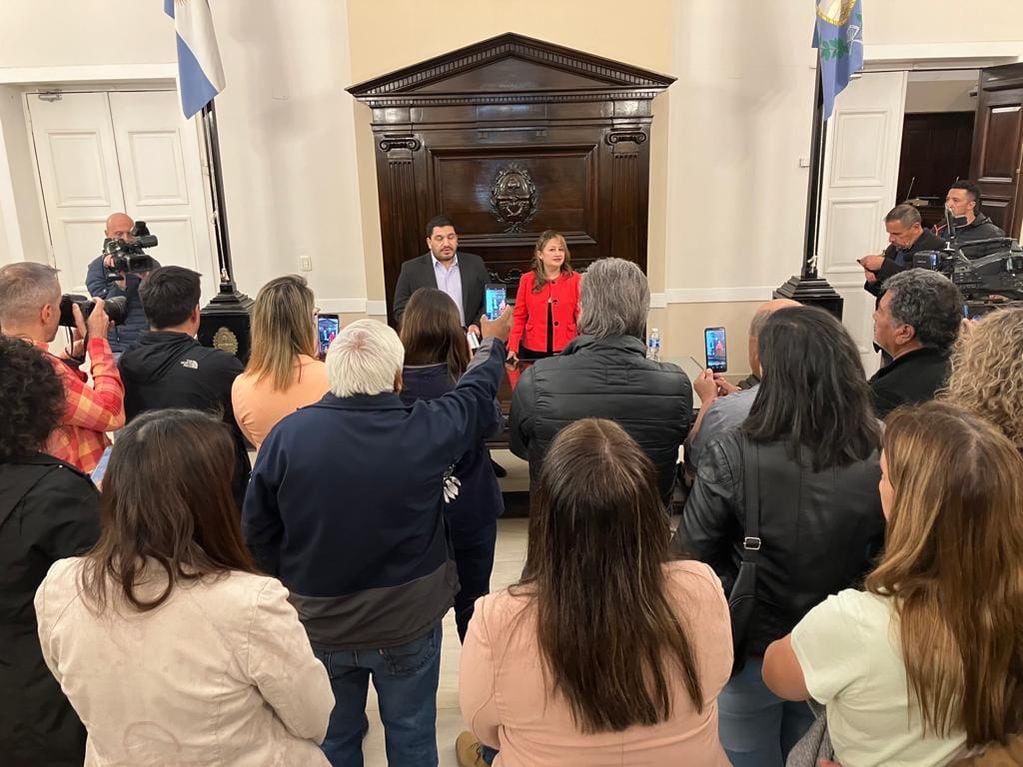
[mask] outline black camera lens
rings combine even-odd
[[[70,294],[62,296],[60,307],[60,314],[59,325],[74,328],[76,324],[72,307],[77,304],[84,320],[87,320],[95,306],[95,300],[81,295]],[[104,307],[110,320],[116,325],[124,324],[127,314],[127,299],[124,295],[111,298],[105,302]]]

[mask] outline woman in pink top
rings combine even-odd
[[[460,699],[462,714],[478,742],[464,732],[457,746],[460,765],[486,765],[485,746],[499,751],[492,764],[504,767],[638,766],[677,765],[727,766],[728,762],[718,739],[717,696],[730,676],[732,657],[729,616],[720,581],[705,563],[670,560],[668,518],[658,496],[655,468],[640,448],[619,426],[607,420],[585,419],[565,428],[556,438],[542,465],[535,505],[531,511],[528,552],[522,580],[505,591],[480,598],[461,654]]]
[[[232,404],[236,420],[244,436],[258,449],[273,427],[282,419],[299,408],[317,402],[328,390],[325,364],[317,359],[317,336],[315,299],[304,278],[296,275],[289,275],[272,280],[262,287],[257,295],[252,314],[252,352],[245,372],[235,379],[232,389]]]

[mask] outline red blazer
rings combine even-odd
[[[576,324],[579,314],[579,297],[580,273],[574,272],[568,276],[561,275],[553,282],[548,281],[538,294],[533,292],[536,276],[534,271],[528,271],[520,279],[513,316],[513,324],[507,347],[518,355],[520,344],[534,351],[541,352],[547,351],[547,306],[550,299],[554,323],[553,350],[559,353],[577,334]]]

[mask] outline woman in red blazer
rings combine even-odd
[[[508,361],[513,364],[519,360],[534,360],[552,356],[561,351],[577,334],[576,325],[579,314],[579,295],[580,275],[572,270],[570,263],[570,254],[564,238],[560,233],[548,230],[541,235],[536,244],[533,262],[533,270],[523,275],[519,283],[508,347]]]

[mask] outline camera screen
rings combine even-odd
[[[506,306],[506,287],[503,285],[495,285],[491,284],[485,286],[485,312],[488,319],[493,320],[497,319]]]
[[[325,358],[330,345],[340,330],[340,320],[338,315],[330,314],[320,314],[318,318],[319,355],[321,359]]]
[[[727,349],[725,328],[721,327],[716,328],[707,328],[705,331],[705,344],[707,368],[717,372],[727,372]]]

